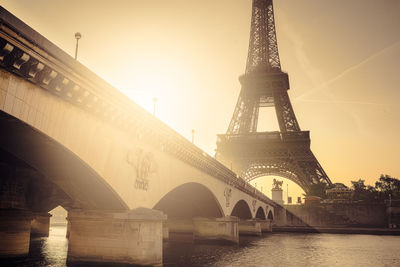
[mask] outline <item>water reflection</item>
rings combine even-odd
[[[235,267],[256,266],[400,266],[400,254],[398,250],[400,246],[400,236],[394,236],[354,235],[312,234],[277,233],[267,235],[263,237],[241,237],[239,246],[227,246],[204,244],[182,244],[165,242],[164,247],[164,266],[231,266]],[[30,256],[22,260],[1,261],[0,266],[66,266],[66,261],[68,246],[68,241],[65,237],[66,227],[51,227],[49,238],[32,238],[30,248]],[[92,264],[89,266],[110,266],[102,264]],[[87,264],[77,266],[88,266]]]
[[[31,238],[29,256],[25,258],[21,259],[5,261],[0,262],[2,266],[21,266],[25,267],[40,266],[49,266],[53,267],[66,266],[66,261],[68,246],[68,239],[65,238],[66,232],[66,227],[60,226],[55,227],[51,227],[50,230],[49,237],[35,238]]]
[[[241,238],[241,246],[236,246],[186,245],[166,244],[164,251],[164,266],[231,266],[235,267],[254,266],[400,266],[400,253],[397,252],[400,247],[400,237],[394,236],[352,235],[317,234],[303,234],[284,233],[280,234],[272,234],[259,238]]]

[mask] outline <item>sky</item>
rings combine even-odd
[[[79,42],[78,60],[98,75],[149,111],[153,113],[153,98],[157,97],[156,116],[191,141],[192,129],[195,129],[195,144],[211,155],[215,154],[216,134],[226,133],[240,90],[239,76],[244,73],[248,47],[251,13],[251,0],[151,0],[116,0],[112,1],[94,0],[0,0],[2,6],[72,56],[75,52],[75,31],[83,34]],[[289,73],[290,87],[289,93],[297,119],[302,130],[310,130],[311,148],[331,180],[349,185],[352,180],[365,179],[367,184],[374,184],[382,173],[400,178],[400,50],[400,0],[275,0],[274,4],[277,35],[282,70]],[[260,130],[276,130],[276,118],[271,117],[272,112],[266,111],[261,114]],[[270,185],[273,181],[264,179],[260,184]]]

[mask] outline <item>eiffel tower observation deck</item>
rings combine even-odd
[[[307,192],[311,185],[322,182],[332,184],[329,178],[310,149],[310,142],[309,131],[302,131],[294,113],[288,93],[289,87],[288,74],[282,71],[279,56],[275,26],[273,4],[273,0],[253,0],[251,29],[248,56],[245,74],[239,77],[242,88],[230,123],[226,134],[218,135],[217,142],[216,158],[248,181],[262,176],[271,175],[281,176],[292,180]],[[274,107],[279,125],[279,131],[265,132],[257,132],[259,113],[261,107]]]

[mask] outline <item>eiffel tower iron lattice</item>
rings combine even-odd
[[[242,87],[233,115],[226,134],[218,135],[217,143],[216,158],[248,181],[266,175],[278,175],[289,179],[295,182],[307,192],[311,185],[319,182],[332,183],[310,149],[310,142],[309,131],[301,131],[292,107],[288,93],[289,87],[289,81],[287,73],[282,72],[279,57],[272,0],[253,0],[251,29],[248,55],[245,74],[239,77]],[[257,132],[257,126],[260,107],[275,107],[276,114],[280,131],[268,132]]]

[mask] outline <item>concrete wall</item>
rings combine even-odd
[[[400,200],[395,200],[387,203],[386,213],[388,220],[388,227],[391,228],[400,228]]]
[[[109,212],[87,211],[74,210],[69,212],[68,217],[71,227],[68,245],[68,262],[78,261],[127,263],[148,266],[162,266],[162,221],[165,220],[165,215],[158,211],[150,210],[141,208],[128,212]]]
[[[352,224],[363,226],[361,225],[372,226],[378,226],[378,227],[387,225],[386,208],[385,204],[366,204],[356,203],[349,205],[345,204],[336,204],[327,204],[327,210],[336,213],[337,215],[341,215],[347,217]]]
[[[372,204],[350,203],[335,203],[325,204],[313,205],[284,205],[287,210],[286,219],[286,225],[293,226],[338,226],[336,227],[345,226],[374,227],[387,227],[386,205],[382,204]]]

